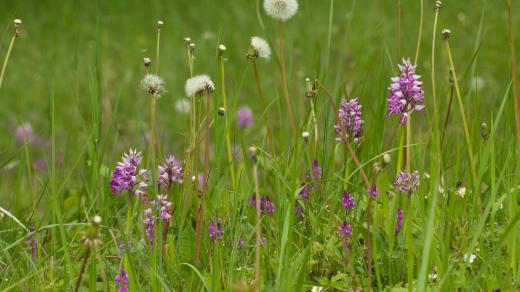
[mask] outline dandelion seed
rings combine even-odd
[[[221,44],[218,46],[218,50],[219,56],[221,56],[225,53],[226,49],[225,45]]]
[[[266,13],[271,17],[282,21],[286,21],[295,15],[298,9],[298,2],[295,0],[264,0],[264,9]]]
[[[250,108],[246,106],[241,106],[237,111],[237,118],[238,124],[240,128],[248,128],[252,126],[253,122],[253,114]]]
[[[347,139],[350,139],[353,143],[358,143],[362,137],[362,126],[363,124],[361,106],[359,103],[357,98],[352,99],[347,101],[344,97],[340,102],[340,106],[338,110],[338,122],[341,123],[334,126],[337,134],[341,135],[345,134]],[[340,136],[335,139],[339,142],[344,141]]]
[[[165,92],[164,82],[162,78],[156,75],[150,74],[146,74],[142,80],[141,81],[141,88],[147,92],[149,94],[158,97],[162,96]]]
[[[206,75],[198,75],[187,80],[186,84],[185,85],[185,89],[186,95],[190,97],[195,96],[200,96],[211,93],[215,90],[214,84],[210,77]]]
[[[400,192],[409,194],[415,189],[416,191],[419,187],[420,181],[419,182],[420,178],[418,171],[415,171],[411,173],[404,171],[399,171],[399,173],[395,179],[394,184],[395,189]]]
[[[174,184],[183,184],[183,172],[182,168],[177,161],[173,155],[170,155],[166,160],[164,164],[159,166],[159,175],[158,184],[163,187],[167,188]]]
[[[121,268],[119,273],[115,278],[115,282],[120,285],[121,285],[121,288],[118,289],[118,292],[128,292],[129,290],[129,279],[128,275],[125,270],[126,269]]]
[[[255,36],[254,35],[251,39],[251,49],[249,55],[248,53],[248,58],[252,59],[261,58],[268,60],[270,59],[271,53],[271,49],[268,43],[265,39]]]
[[[344,191],[343,193],[342,200],[343,207],[348,211],[354,209],[356,205],[355,200],[350,194],[348,191]]]
[[[402,228],[403,214],[402,210],[399,208],[398,207],[397,214],[397,223],[395,229],[395,234],[396,236],[400,233]]]
[[[305,143],[308,143],[309,137],[310,135],[308,131],[304,131],[302,134],[302,137]]]
[[[224,107],[219,107],[218,112],[219,116],[223,116],[225,115],[225,111],[226,111]]]
[[[145,57],[143,60],[143,63],[146,68],[150,67],[150,66],[152,62],[150,58]]]
[[[385,166],[391,163],[392,159],[390,155],[387,153],[386,152],[383,156],[383,162]]]
[[[393,115],[400,115],[400,124],[405,124],[410,114],[414,111],[420,111],[425,107],[424,102],[424,94],[421,81],[419,81],[420,76],[415,74],[416,66],[411,64],[410,60],[403,59],[403,65],[398,65],[401,72],[400,76],[391,78],[392,83],[389,87],[390,95],[387,100],[388,102],[387,118]]]

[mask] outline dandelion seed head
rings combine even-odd
[[[255,36],[254,35],[251,39],[251,45],[252,53],[250,54],[250,58],[263,58],[267,60],[270,59],[271,53],[271,49],[268,43],[265,39]]]
[[[298,4],[297,0],[264,0],[264,9],[266,13],[273,18],[283,21],[285,21],[289,19],[295,15],[298,9]]]
[[[185,85],[185,89],[186,95],[190,97],[195,96],[200,96],[211,93],[215,90],[214,84],[210,77],[207,75],[198,75],[188,79]]]
[[[189,100],[185,98],[181,98],[175,102],[175,109],[177,113],[182,114],[188,114],[190,111],[190,102]]]
[[[151,60],[150,58],[146,57],[144,58],[143,59],[143,63],[145,67],[149,67],[150,66],[152,61]]]
[[[152,74],[146,74],[142,80],[141,81],[141,88],[147,92],[149,94],[158,97],[159,97],[166,92],[165,91],[164,82],[162,78],[156,75]]]

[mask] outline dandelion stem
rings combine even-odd
[[[228,115],[225,115],[225,134],[227,153],[233,187],[234,187],[236,182],[235,175],[235,168],[232,159],[232,155],[230,138],[229,131],[230,130],[229,123],[230,125]],[[223,99],[223,105],[226,110],[228,110],[227,103],[225,80],[225,73],[224,58],[222,54],[220,54],[219,57],[220,68],[221,78],[222,95]]]
[[[476,167],[474,159],[472,146],[470,134],[466,116],[463,103],[461,96],[459,87],[456,73],[454,65],[448,38],[445,38],[445,43],[447,51],[452,74],[453,74],[453,78],[455,89],[455,91],[459,105],[460,113],[462,119],[466,142],[468,150],[468,155],[470,166],[471,176],[473,183],[475,187],[476,195],[480,197],[480,192],[478,189],[478,184],[476,171]]]
[[[0,75],[0,88],[2,87],[4,76],[9,58],[16,38],[17,38],[17,36],[16,32],[14,32],[12,37],[6,54]]]
[[[399,0],[397,0],[397,59],[399,60],[401,56],[401,1]]]
[[[441,147],[444,143],[444,140],[451,111],[453,97],[454,89],[454,87],[452,83],[450,90],[450,96],[448,104],[448,107],[446,111],[446,114],[444,122],[443,127],[441,138]]]
[[[208,91],[206,98],[206,103],[205,126],[205,139],[203,169],[203,177],[202,188],[201,201],[198,216],[196,228],[196,240],[195,261],[196,265],[200,263],[200,251],[202,235],[202,228],[204,216],[205,208],[205,203],[207,191],[208,180],[209,172],[208,174],[209,160],[209,149],[210,127],[210,94]]]
[[[157,76],[159,69],[160,59],[160,34],[161,30],[160,26],[162,25],[158,24],[157,29],[157,33],[156,50],[156,60],[155,73]]]
[[[255,158],[253,162],[253,177],[255,190],[256,202],[256,243],[255,266],[255,277],[254,286],[256,291],[260,291],[261,286],[260,283],[260,271],[261,249],[261,217],[260,200],[261,202],[260,196],[258,176],[258,166]]]
[[[82,277],[84,273],[91,253],[91,249],[89,248],[88,247],[83,258],[82,264],[81,267],[76,283],[74,291],[76,292],[80,290],[79,289],[81,284]]]
[[[511,70],[513,86],[514,107],[515,117],[515,122],[516,126],[518,147],[520,148],[520,110],[518,92],[518,88],[516,70],[516,57],[514,45],[514,37],[512,25],[513,20],[512,9],[512,5],[511,0],[507,0],[508,12],[508,26],[509,44],[511,59]]]
[[[294,117],[290,101],[288,88],[288,84],[287,80],[285,63],[284,50],[284,40],[283,25],[282,21],[278,21],[279,43],[279,54],[280,58],[282,79],[284,92],[284,96],[289,116],[291,128],[293,136],[297,135],[296,134],[296,129]]]
[[[260,84],[259,76],[256,61],[253,57],[252,61],[255,80],[257,90],[259,97],[259,102],[261,107],[263,111],[263,119],[266,127],[268,142],[273,156],[277,156],[276,155],[275,149],[273,141],[272,129],[269,122],[268,112],[267,111],[265,98],[262,90]]]
[[[417,65],[419,54],[422,37],[423,28],[424,10],[424,0],[420,0],[420,19],[418,37],[417,41],[416,52],[414,62],[415,65]]]

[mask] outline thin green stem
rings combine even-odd
[[[420,48],[421,44],[423,28],[424,12],[424,0],[420,0],[420,19],[418,37],[417,41],[416,52],[414,62],[414,64],[417,64],[418,61]]]
[[[6,69],[8,61],[10,57],[11,52],[14,45],[15,39],[17,38],[17,34],[15,32],[12,37],[6,54],[0,75],[0,88],[2,87],[4,76]]]
[[[260,278],[261,272],[260,274],[261,250],[261,246],[262,242],[261,233],[261,213],[260,202],[261,200],[259,188],[258,171],[258,166],[255,158],[254,157],[253,166],[253,177],[255,190],[256,202],[256,243],[255,266],[255,277],[254,286],[256,291],[260,291],[261,287]]]
[[[225,135],[227,152],[228,160],[232,182],[233,188],[236,183],[235,173],[235,169],[232,155],[230,137],[230,124],[229,119],[227,113],[225,116]],[[226,91],[225,74],[224,57],[220,54],[219,59],[221,78],[221,82],[223,102],[224,109],[228,111],[227,102]]]
[[[514,37],[512,24],[513,22],[512,5],[511,0],[507,0],[508,12],[508,28],[509,44],[511,60],[511,71],[513,87],[514,108],[515,116],[515,122],[517,135],[517,139],[519,150],[520,148],[520,110],[518,93],[518,89],[516,67],[516,56],[514,44]]]
[[[255,80],[257,90],[259,97],[259,102],[263,112],[263,118],[266,128],[268,141],[272,155],[276,157],[276,154],[273,139],[272,129],[269,122],[268,111],[267,111],[265,98],[261,87],[260,84],[259,76],[256,63],[256,61],[253,57],[252,61]]]
[[[292,107],[290,101],[287,78],[286,74],[284,44],[284,39],[283,24],[280,20],[278,23],[279,43],[279,54],[281,66],[281,72],[284,92],[284,96],[287,109],[289,116],[291,128],[293,136],[296,136],[297,131],[293,112]]]
[[[448,57],[454,82],[455,90],[459,106],[461,118],[462,118],[463,125],[468,152],[468,157],[470,165],[471,176],[475,189],[475,195],[480,197],[480,193],[478,189],[478,183],[476,171],[476,165],[474,159],[471,139],[467,120],[464,108],[464,105],[461,96],[454,64],[448,38],[446,38],[445,43],[448,55]]]

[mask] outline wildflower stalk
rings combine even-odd
[[[157,31],[156,50],[156,59],[155,74],[157,75],[158,73],[160,61],[159,56],[160,58],[160,37],[161,27],[163,24],[163,22],[162,21],[158,21],[157,24]]]
[[[81,281],[87,265],[89,257],[90,257],[91,251],[90,247],[88,247],[83,258],[82,263],[78,277],[76,282],[74,291],[76,292],[79,291],[80,285],[81,285]]]
[[[415,58],[414,60],[414,64],[417,64],[418,60],[421,42],[423,29],[424,10],[424,0],[420,0],[420,19],[418,36],[416,50]]]
[[[520,110],[518,93],[518,89],[516,69],[516,57],[514,43],[514,37],[512,25],[513,20],[512,9],[512,0],[507,0],[508,14],[508,28],[509,44],[511,59],[511,69],[513,88],[514,107],[516,128],[517,136],[518,147],[520,148]]]
[[[227,153],[231,176],[233,186],[235,186],[236,181],[235,176],[235,168],[232,159],[231,145],[229,131],[230,130],[229,125],[229,120],[228,115],[225,115],[225,134]],[[222,94],[223,100],[223,105],[226,110],[228,109],[227,102],[225,80],[225,74],[224,57],[223,52],[220,53],[218,58],[219,60],[221,79]]]
[[[260,84],[259,76],[257,68],[256,60],[257,59],[253,58],[251,59],[252,63],[256,86],[259,97],[259,102],[261,107],[264,112],[262,116],[266,127],[268,141],[272,155],[276,157],[276,154],[273,139],[272,129],[270,125],[268,115],[265,98],[262,90]]]
[[[0,89],[2,86],[4,77],[8,61],[9,61],[10,56],[12,49],[14,45],[15,39],[19,37],[19,33],[18,28],[21,24],[21,20],[17,19],[14,22],[15,29],[9,44],[7,52],[5,57],[0,75]]]
[[[340,130],[342,142],[346,145],[348,152],[350,156],[353,160],[360,172],[363,180],[368,190],[372,187],[368,178],[352,147],[347,138],[346,132],[343,125],[339,120],[338,112],[332,96],[329,90],[325,87],[323,85],[318,79],[317,81],[319,85],[324,91],[328,99],[330,105],[334,111]],[[369,291],[370,291],[372,283],[372,275],[371,271],[372,267],[372,261],[371,230],[371,214],[372,196],[370,195],[368,196],[367,217],[367,258],[368,280],[367,286]]]
[[[439,119],[438,114],[435,77],[435,57],[437,24],[438,16],[441,5],[441,1],[437,0],[435,4],[435,16],[434,20],[432,41],[431,62],[431,70],[432,94],[434,105],[433,125],[432,127],[435,158],[431,162],[432,175],[430,187],[431,200],[427,222],[424,230],[426,230],[425,238],[422,253],[418,279],[417,290],[421,292],[425,290],[425,287],[428,271],[430,253],[433,237],[434,226],[439,188],[438,187],[441,175],[442,167],[442,142],[444,138],[445,128],[443,131],[441,139],[440,137],[438,121]],[[446,116],[445,127],[446,127],[450,111],[453,92],[453,84],[451,89],[450,104]],[[410,217],[411,213],[406,216]]]
[[[453,83],[450,86],[450,95],[448,103],[448,108],[447,108],[443,126],[441,137],[441,148],[443,145],[448,123],[451,112],[452,103],[453,99],[454,88]]]
[[[261,199],[259,187],[258,172],[258,166],[256,158],[256,153],[252,153],[253,165],[253,176],[256,198],[255,202],[256,212],[256,243],[255,266],[255,274],[254,287],[256,291],[260,291],[261,287],[260,279],[260,275],[261,247],[262,240],[261,235],[261,209],[260,207]]]
[[[397,0],[397,59],[399,60],[401,57],[401,1],[399,0]]]
[[[279,44],[279,54],[281,66],[281,70],[284,93],[284,96],[289,116],[291,128],[293,136],[297,135],[296,134],[296,127],[293,113],[290,101],[288,87],[288,83],[286,73],[285,61],[284,52],[284,42],[283,23],[282,21],[278,21]]]
[[[195,259],[195,263],[198,264],[200,263],[200,251],[202,236],[202,227],[204,220],[204,214],[205,210],[206,198],[209,172],[209,149],[210,127],[210,92],[207,92],[206,97],[205,129],[205,147],[204,151],[203,172],[203,176],[202,189],[201,200],[196,227],[196,240]]]
[[[478,186],[477,176],[476,171],[476,167],[474,159],[472,146],[469,129],[465,112],[463,102],[461,96],[459,87],[456,73],[453,61],[451,50],[449,43],[449,37],[445,37],[445,44],[448,55],[449,62],[453,76],[454,83],[456,96],[458,101],[460,113],[462,119],[466,142],[468,150],[468,156],[470,165],[471,177],[475,187]],[[476,194],[477,196],[481,196],[480,195],[479,189],[475,188]]]

